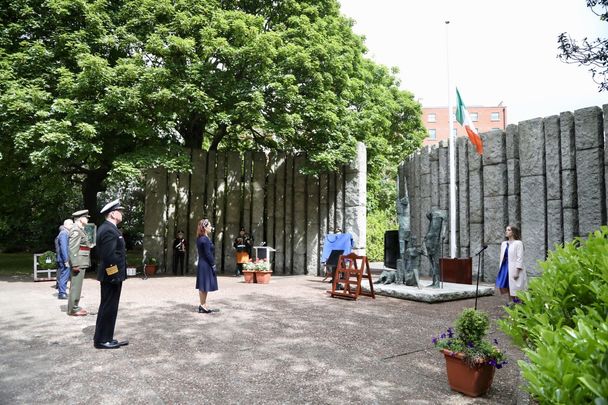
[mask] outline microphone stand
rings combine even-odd
[[[474,309],[477,310],[478,292],[479,285],[479,281],[481,266],[480,268],[481,262],[481,254],[486,250],[487,246],[483,246],[481,250],[475,254],[478,256],[478,268],[476,284],[475,300],[475,304]]]

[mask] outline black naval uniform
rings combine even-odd
[[[99,258],[99,263],[97,279],[101,285],[101,299],[97,317],[94,341],[96,345],[102,343],[114,341],[114,332],[122,286],[122,282],[126,279],[126,252],[125,243],[121,233],[113,223],[106,220],[98,229],[97,234],[97,250]],[[116,273],[113,266],[116,266],[118,271]]]

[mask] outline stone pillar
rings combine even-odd
[[[274,228],[275,224],[275,214],[276,206],[275,208],[276,199],[275,201],[276,185],[276,176],[275,172],[277,164],[275,152],[271,152],[268,162],[266,173],[265,212],[264,216],[265,220],[265,240],[268,246],[275,248]],[[270,254],[270,258],[271,260],[274,254]]]
[[[602,224],[606,224],[606,198],[604,176],[604,143],[602,110],[598,107],[591,107],[577,110],[574,112],[575,121],[576,168],[577,178],[579,229],[581,236],[586,236],[599,228]]]
[[[253,153],[250,151],[246,151],[244,155],[242,188],[243,202],[242,215],[243,219],[241,225],[246,228],[247,233],[251,233],[252,220],[251,216],[252,196],[253,196],[252,189],[252,179],[253,175],[252,171],[253,165]]]
[[[578,224],[578,203],[576,173],[576,152],[574,126],[574,115],[570,112],[562,112],[560,115],[560,146],[561,154],[560,158],[561,164],[562,207],[563,235],[564,242],[569,242],[579,235]]]
[[[250,231],[256,246],[264,241],[264,193],[266,170],[266,155],[262,152],[255,152],[253,155],[253,169],[252,192],[252,203],[251,216],[252,223]]]
[[[175,235],[177,223],[177,213],[179,188],[178,179],[178,174],[174,173],[169,173],[167,177],[168,181],[167,186],[167,208],[166,225],[164,231],[164,251],[158,265],[159,270],[164,272],[171,271],[173,256],[173,251],[171,248],[171,243]]]
[[[204,211],[203,218],[209,219],[215,227],[215,216],[216,194],[216,152],[214,151],[207,152],[206,176],[205,183],[206,189],[204,205]]]
[[[475,147],[468,145],[467,151],[468,155],[469,185],[469,248],[472,255],[482,247],[484,238],[483,230],[483,209],[484,211],[483,176],[482,157],[477,154]],[[475,275],[480,269],[474,268]]]
[[[163,261],[165,245],[165,233],[167,217],[167,174],[165,169],[159,168],[147,170],[145,181],[145,199],[143,253],[144,259],[153,257]]]
[[[519,142],[519,134],[517,125],[509,125],[506,129],[505,143],[506,145],[507,171],[508,205],[507,219],[509,224],[517,226],[521,228],[521,202],[520,195],[521,191],[520,184]]]
[[[605,204],[607,211],[608,211],[608,103],[603,106],[603,112],[604,134],[604,169],[605,191],[606,197]]]
[[[285,188],[285,153],[279,153],[276,158],[275,183],[275,230],[274,247],[276,251],[274,254],[274,272],[277,274],[285,274],[285,196],[286,195]]]
[[[464,137],[460,137],[456,139],[457,153],[457,158],[456,158],[458,174],[458,203],[457,207],[458,213],[458,226],[459,230],[458,234],[459,256],[462,258],[469,257],[471,254],[469,247],[469,186],[468,151],[468,139]]]
[[[320,270],[319,234],[319,208],[320,204],[319,187],[319,177],[307,176],[306,181],[306,192],[307,196],[306,207],[306,274],[311,275],[320,275],[319,268]]]
[[[485,255],[483,275],[486,281],[495,281],[498,271],[498,261],[501,243],[504,239],[504,233],[508,219],[507,215],[508,211],[507,206],[508,199],[506,146],[505,141],[505,133],[501,130],[495,130],[481,135],[484,147],[483,161],[483,235],[484,245],[488,245]]]
[[[545,143],[542,118],[524,121],[519,123],[519,145],[521,188],[521,222],[522,240],[525,247],[524,266],[527,271],[533,274],[539,271],[537,261],[546,259],[546,236],[547,230],[546,217],[547,213],[546,204],[545,155]]]
[[[330,229],[334,233],[335,225],[336,199],[336,181],[335,172],[330,172],[332,173],[328,173],[328,220],[327,218],[328,226],[328,233]]]
[[[235,152],[228,152],[226,157],[225,174],[226,178],[225,189],[226,202],[225,207],[223,250],[224,257],[223,262],[223,272],[229,274],[234,274],[236,271],[236,263],[235,250],[233,245],[234,241],[239,233],[240,225],[241,201],[241,191],[242,165],[241,156]]]
[[[444,241],[443,252],[443,257],[450,257],[450,217],[449,219],[450,211],[450,203],[449,199],[450,195],[450,178],[449,155],[449,149],[447,141],[441,141],[438,148],[438,176],[436,180],[439,185],[439,209],[443,210],[448,213],[446,232],[446,237]],[[457,213],[456,215],[456,222],[457,220]]]
[[[546,150],[545,155],[545,167],[547,190],[547,249],[552,250],[556,244],[563,244],[563,219],[562,215],[563,209],[562,205],[561,174],[561,150],[560,127],[559,116],[556,115],[544,118],[543,123]]]
[[[226,189],[225,170],[226,152],[217,152],[216,157],[216,194],[214,211],[215,209],[215,231],[213,235],[213,240],[215,247],[215,258],[217,270],[222,273],[226,272],[223,261],[223,245],[226,232],[224,227],[226,215],[225,213],[226,201]]]
[[[335,171],[335,193],[336,197],[335,201],[335,208],[334,229],[340,227],[343,231],[345,227],[344,218],[344,178],[343,167]]]
[[[345,217],[344,231],[352,234],[355,248],[360,250],[360,254],[364,252],[366,245],[366,198],[367,192],[366,188],[367,180],[367,155],[365,145],[360,142],[357,145],[357,154],[351,163],[345,167],[345,181],[346,186],[344,195]]]
[[[300,171],[304,164],[304,156],[296,156],[294,160],[294,193],[293,222],[294,226],[293,231],[293,274],[306,274],[306,261],[305,263],[306,254],[306,178]]]
[[[206,152],[202,150],[194,150],[192,156],[193,173],[190,179],[190,207],[189,226],[184,237],[185,237],[188,243],[188,252],[187,271],[195,270],[194,263],[197,257],[196,235],[198,223],[205,216],[204,207],[205,183],[207,179],[206,172]]]
[[[439,146],[431,146],[429,158],[430,168],[430,188],[431,190],[430,195],[431,199],[430,202],[431,206],[431,210],[439,209],[439,201],[440,197],[439,186]]]
[[[293,249],[294,207],[294,193],[293,189],[294,185],[294,158],[290,155],[285,158],[285,174],[286,178],[285,183],[285,256],[284,260],[285,266],[285,274],[293,274]]]
[[[318,237],[319,245],[318,243],[319,261],[320,262],[321,251],[323,251],[325,235],[328,233],[329,223],[329,173],[321,173],[319,179],[319,222],[320,220],[319,227]]]
[[[410,202],[411,206],[410,215],[411,223],[410,221],[412,235],[417,236],[418,244],[422,242],[424,236],[421,223],[421,180],[422,176],[421,171],[421,151],[416,151],[411,158],[410,168],[410,175],[408,185],[411,184],[410,195]]]
[[[421,149],[419,156],[420,180],[419,194],[420,192],[418,219],[420,226],[419,242],[422,243],[428,229],[429,221],[426,216],[431,210],[431,164],[430,155],[431,149],[428,147]],[[420,274],[426,275],[430,275],[430,266],[428,260],[421,260]]]

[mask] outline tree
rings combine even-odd
[[[82,0],[2,0],[0,43],[0,150],[32,174],[61,176],[81,188],[85,207],[95,211],[97,194],[107,186],[108,175],[115,179],[138,176],[142,168],[161,165],[173,169],[188,167],[181,148],[281,150],[308,153],[307,171],[331,170],[351,160],[357,140],[367,143],[370,160],[370,178],[379,180],[419,144],[423,134],[419,106],[409,93],[399,90],[394,74],[365,58],[363,40],[352,32],[352,22],[341,16],[337,0],[258,0],[133,0],[118,2]]]
[[[608,90],[608,38],[599,38],[592,40],[585,38],[579,43],[564,32],[558,36],[558,48],[561,52],[558,56],[561,60],[567,63],[575,63],[585,66],[590,66],[590,71],[593,79],[599,86],[599,92]],[[587,0],[587,7],[603,21],[608,23],[608,0]],[[603,12],[595,10],[595,7],[603,8]]]

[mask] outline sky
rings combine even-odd
[[[600,93],[587,67],[564,63],[558,60],[557,38],[560,33],[567,32],[574,39],[608,37],[608,22],[602,22],[586,6],[585,0],[446,0],[424,1],[398,0],[339,0],[342,14],[355,21],[354,32],[366,38],[367,56],[376,62],[391,67],[397,67],[402,89],[410,91],[424,107],[448,106],[448,92],[453,106],[456,96],[448,91],[448,69],[451,87],[457,86],[466,106],[495,106],[502,102],[507,108],[507,125],[528,119],[544,117],[595,105],[608,104],[608,91]]]

